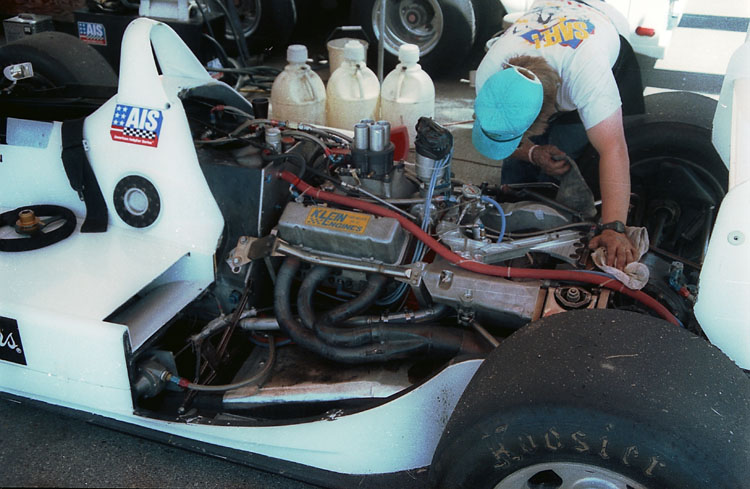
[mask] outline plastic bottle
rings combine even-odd
[[[416,123],[421,116],[434,117],[435,109],[435,90],[433,82],[429,75],[424,71],[418,63],[419,57],[419,47],[412,44],[402,44],[399,49],[399,58],[400,62],[384,79],[381,91],[381,118],[390,122],[393,127],[403,125],[407,127],[409,135],[409,146],[414,147],[416,132]]]
[[[345,47],[344,60],[340,67],[331,74],[327,86],[327,124],[332,127],[353,130],[355,124],[364,119],[377,119],[379,107],[380,84],[376,75],[364,64],[365,54],[363,44],[357,41],[349,41]]]
[[[308,52],[306,47],[302,45],[289,45],[287,51],[287,64],[284,69],[274,80],[271,92],[271,116],[278,120],[325,125],[326,95],[325,87],[321,79],[306,63]]]

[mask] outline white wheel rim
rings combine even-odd
[[[597,466],[585,464],[561,462],[532,465],[519,470],[506,477],[496,485],[493,489],[649,489],[644,486],[620,474]]]

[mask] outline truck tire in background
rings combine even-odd
[[[500,0],[472,0],[477,24],[477,31],[475,45],[476,50],[482,57],[485,53],[484,48],[486,42],[501,31],[503,18],[506,12]],[[475,65],[472,69],[476,69]]]
[[[417,44],[420,48],[420,63],[423,69],[433,76],[443,75],[462,66],[476,39],[477,23],[473,5],[470,0],[388,0],[384,42],[385,60],[385,70],[390,70],[397,62],[398,47],[403,43]],[[377,48],[379,36],[379,16],[381,0],[357,0],[352,2],[350,16],[352,24],[361,26],[371,41],[369,48],[368,59],[377,61]]]
[[[484,362],[468,386],[449,421],[432,461],[431,480],[439,488],[506,489],[596,487],[643,489],[731,489],[746,486],[750,473],[750,378],[715,347],[684,330],[654,317],[618,310],[583,310],[558,314],[530,324],[505,340]]]

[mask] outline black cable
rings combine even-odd
[[[202,35],[204,39],[208,40],[217,50],[225,62],[229,63],[229,57],[222,45],[210,34],[203,33]],[[223,69],[222,68],[206,66],[205,68],[209,71],[218,72]]]
[[[212,27],[209,21],[201,4],[201,1],[196,1],[198,2],[195,2],[198,9],[200,13],[205,24],[209,34],[214,41],[216,41],[216,37]]]
[[[244,36],[241,35],[241,31],[237,24],[238,18],[234,10],[234,17],[230,13],[230,9],[220,0],[213,0],[215,4],[217,4],[226,16],[229,23],[230,28],[234,34],[236,43],[238,48],[238,52],[243,65],[248,66],[249,54]]]

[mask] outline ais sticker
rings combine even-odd
[[[153,147],[157,147],[158,145],[163,116],[162,111],[118,104],[114,113],[110,131],[111,136],[114,141]]]
[[[104,25],[99,23],[87,22],[77,21],[78,35],[79,39],[85,43],[103,46],[107,46],[106,30]]]

